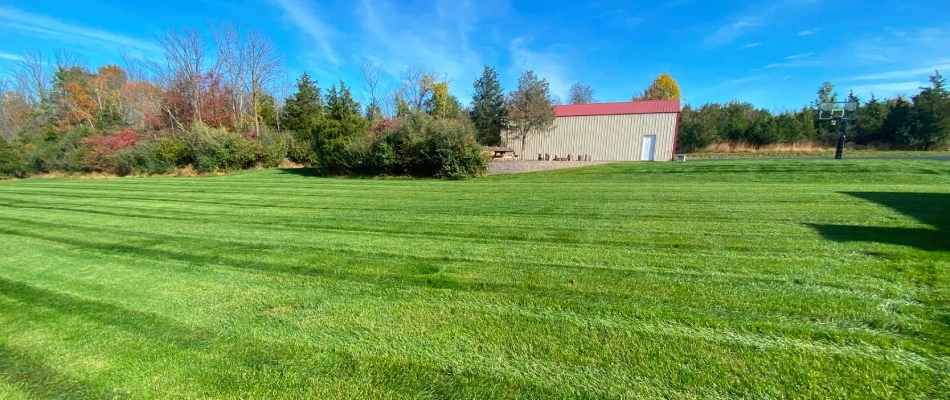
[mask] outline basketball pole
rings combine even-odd
[[[843,156],[843,152],[846,139],[846,127],[847,121],[839,117],[835,117],[835,121],[839,126],[839,138],[836,149],[835,159],[841,160]]]

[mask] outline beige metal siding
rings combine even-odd
[[[669,113],[663,114],[613,115],[598,116],[557,117],[553,131],[545,134],[538,134],[528,138],[525,148],[526,160],[535,160],[539,154],[549,154],[552,158],[589,154],[594,161],[641,161],[643,136],[652,135],[657,136],[654,160],[659,161],[670,161],[673,156],[673,150],[678,114]],[[521,157],[521,138],[510,138],[505,145],[511,148]]]

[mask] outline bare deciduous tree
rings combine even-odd
[[[260,96],[267,87],[275,82],[280,76],[284,62],[282,56],[276,49],[268,37],[261,32],[256,30],[248,32],[243,42],[244,54],[243,61],[245,73],[245,86],[250,94],[253,109],[255,137],[260,134]]]
[[[243,120],[242,116],[245,110],[245,97],[243,89],[245,80],[245,50],[241,42],[240,28],[229,22],[210,29],[216,46],[218,57],[217,61],[224,73],[226,88],[231,98],[234,116],[239,127],[243,127]]]
[[[281,132],[282,114],[281,110],[284,106],[286,98],[289,96],[295,85],[294,81],[290,76],[285,74],[274,89],[274,94],[273,98],[275,103],[274,105],[276,112],[277,131]]]
[[[120,54],[122,62],[122,67],[126,73],[128,82],[144,82],[149,80],[148,73],[148,65],[139,58],[123,50]]]
[[[13,112],[8,105],[10,98],[15,95],[11,90],[12,85],[7,78],[2,78],[0,81],[0,139],[10,141],[17,139],[19,128],[13,115]]]
[[[568,94],[568,99],[570,104],[586,104],[595,102],[595,90],[589,85],[583,82],[576,82],[571,87]]]
[[[185,27],[181,31],[169,30],[157,38],[160,46],[163,50],[165,61],[164,65],[153,63],[156,67],[154,71],[163,84],[168,85],[179,79],[183,79],[188,85],[189,102],[192,107],[197,120],[202,122],[200,92],[201,80],[205,70],[207,47],[204,38],[196,27]]]
[[[412,110],[421,110],[427,98],[431,95],[435,81],[434,73],[422,65],[414,64],[408,64],[401,73],[402,85],[399,92],[406,103]]]
[[[54,60],[57,70],[68,70],[74,67],[86,68],[79,56],[68,50],[59,49],[54,51]]]
[[[381,94],[381,81],[383,73],[381,66],[369,58],[365,58],[360,65],[361,76],[363,80],[362,85],[367,97],[367,114],[370,114],[369,110],[378,110],[382,113],[382,107],[380,98]]]
[[[13,66],[8,70],[9,74],[13,77],[15,86],[14,90],[30,103],[30,107],[36,107],[48,99],[49,92],[52,79],[52,72],[48,62],[44,57],[40,51],[26,51],[24,56],[14,62]]]

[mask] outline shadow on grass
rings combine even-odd
[[[309,167],[305,168],[278,168],[280,174],[294,175],[304,177],[338,178],[341,179],[376,180],[442,180],[439,178],[428,177],[422,176],[398,175],[363,174],[359,173],[337,174],[326,171],[319,168]]]
[[[950,194],[944,193],[868,192],[843,192],[847,195],[886,206],[924,224],[931,225],[933,229],[917,228],[808,224],[826,239],[841,242],[873,242],[906,246],[928,251],[950,251]]]
[[[194,383],[219,394],[229,394],[238,397],[264,388],[285,391],[289,388],[261,383],[277,376],[357,378],[394,393],[410,390],[437,394],[441,398],[447,398],[459,393],[472,393],[473,399],[487,382],[507,392],[518,393],[519,397],[548,398],[563,397],[552,388],[524,379],[513,378],[474,368],[457,369],[427,360],[408,361],[402,358],[370,353],[355,353],[342,349],[329,350],[318,344],[293,341],[265,341],[233,334],[224,341],[215,343],[217,347],[200,347],[192,350],[206,353],[199,376]],[[32,313],[30,307],[51,309],[64,315],[75,316],[138,333],[163,343],[176,344],[202,342],[190,339],[201,333],[174,324],[162,317],[34,287],[24,283],[0,278],[0,292],[3,296],[23,301],[23,313]],[[75,399],[121,398],[124,393],[104,389],[88,382],[71,378],[51,368],[49,364],[31,354],[0,343],[0,379],[36,398]],[[301,362],[308,362],[308,368],[300,368]]]
[[[47,365],[33,355],[0,343],[0,379],[23,391],[34,398],[51,399],[109,399],[121,397],[119,393],[113,393],[88,382],[71,378],[60,373]]]
[[[173,260],[199,267],[218,265],[267,273],[286,273],[319,277],[361,284],[372,284],[392,287],[408,285],[438,289],[484,292],[516,292],[520,290],[542,291],[540,286],[530,285],[524,287],[507,284],[459,280],[438,274],[444,264],[460,260],[449,259],[442,257],[429,257],[366,252],[340,249],[330,253],[321,253],[318,257],[297,261],[269,262],[253,256],[260,253],[256,249],[234,243],[207,241],[207,246],[177,250],[165,250],[154,248],[169,241],[161,236],[142,235],[134,241],[130,235],[121,243],[101,242],[71,235],[56,236],[49,228],[55,224],[36,224],[24,221],[17,221],[21,225],[46,226],[42,233],[31,230],[17,230],[10,226],[0,227],[0,234],[43,240],[107,254],[123,254],[139,258],[143,257],[158,260]],[[358,266],[367,257],[373,259],[380,255],[387,255],[384,264],[389,268],[375,272],[357,272],[358,268],[339,268],[344,265]],[[4,293],[2,282],[0,282],[0,293]],[[108,228],[100,228],[104,233]],[[16,220],[0,218],[6,221]],[[237,257],[242,254],[248,257]]]
[[[27,284],[0,277],[0,296],[18,300],[25,306],[51,310],[59,314],[75,317],[114,327],[118,329],[131,332],[156,341],[175,344],[182,347],[190,348],[203,347],[210,341],[210,333],[184,327],[161,316],[138,311],[99,301],[81,298],[66,294],[35,287]]]
[[[307,167],[305,168],[278,168],[281,174],[295,175],[305,177],[328,177],[329,175],[322,170],[318,168]]]

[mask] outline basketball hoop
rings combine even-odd
[[[849,121],[856,119],[860,103],[853,101],[848,102],[831,102],[821,103],[819,106],[819,120],[825,120],[836,121],[840,120]]]
[[[843,151],[847,133],[847,122],[856,120],[859,107],[859,103],[855,101],[849,101],[847,102],[828,102],[819,104],[819,120],[823,120],[830,121],[832,126],[838,126],[839,130],[839,140],[836,148],[835,159],[841,159],[843,156]],[[839,125],[839,120],[842,123]]]

